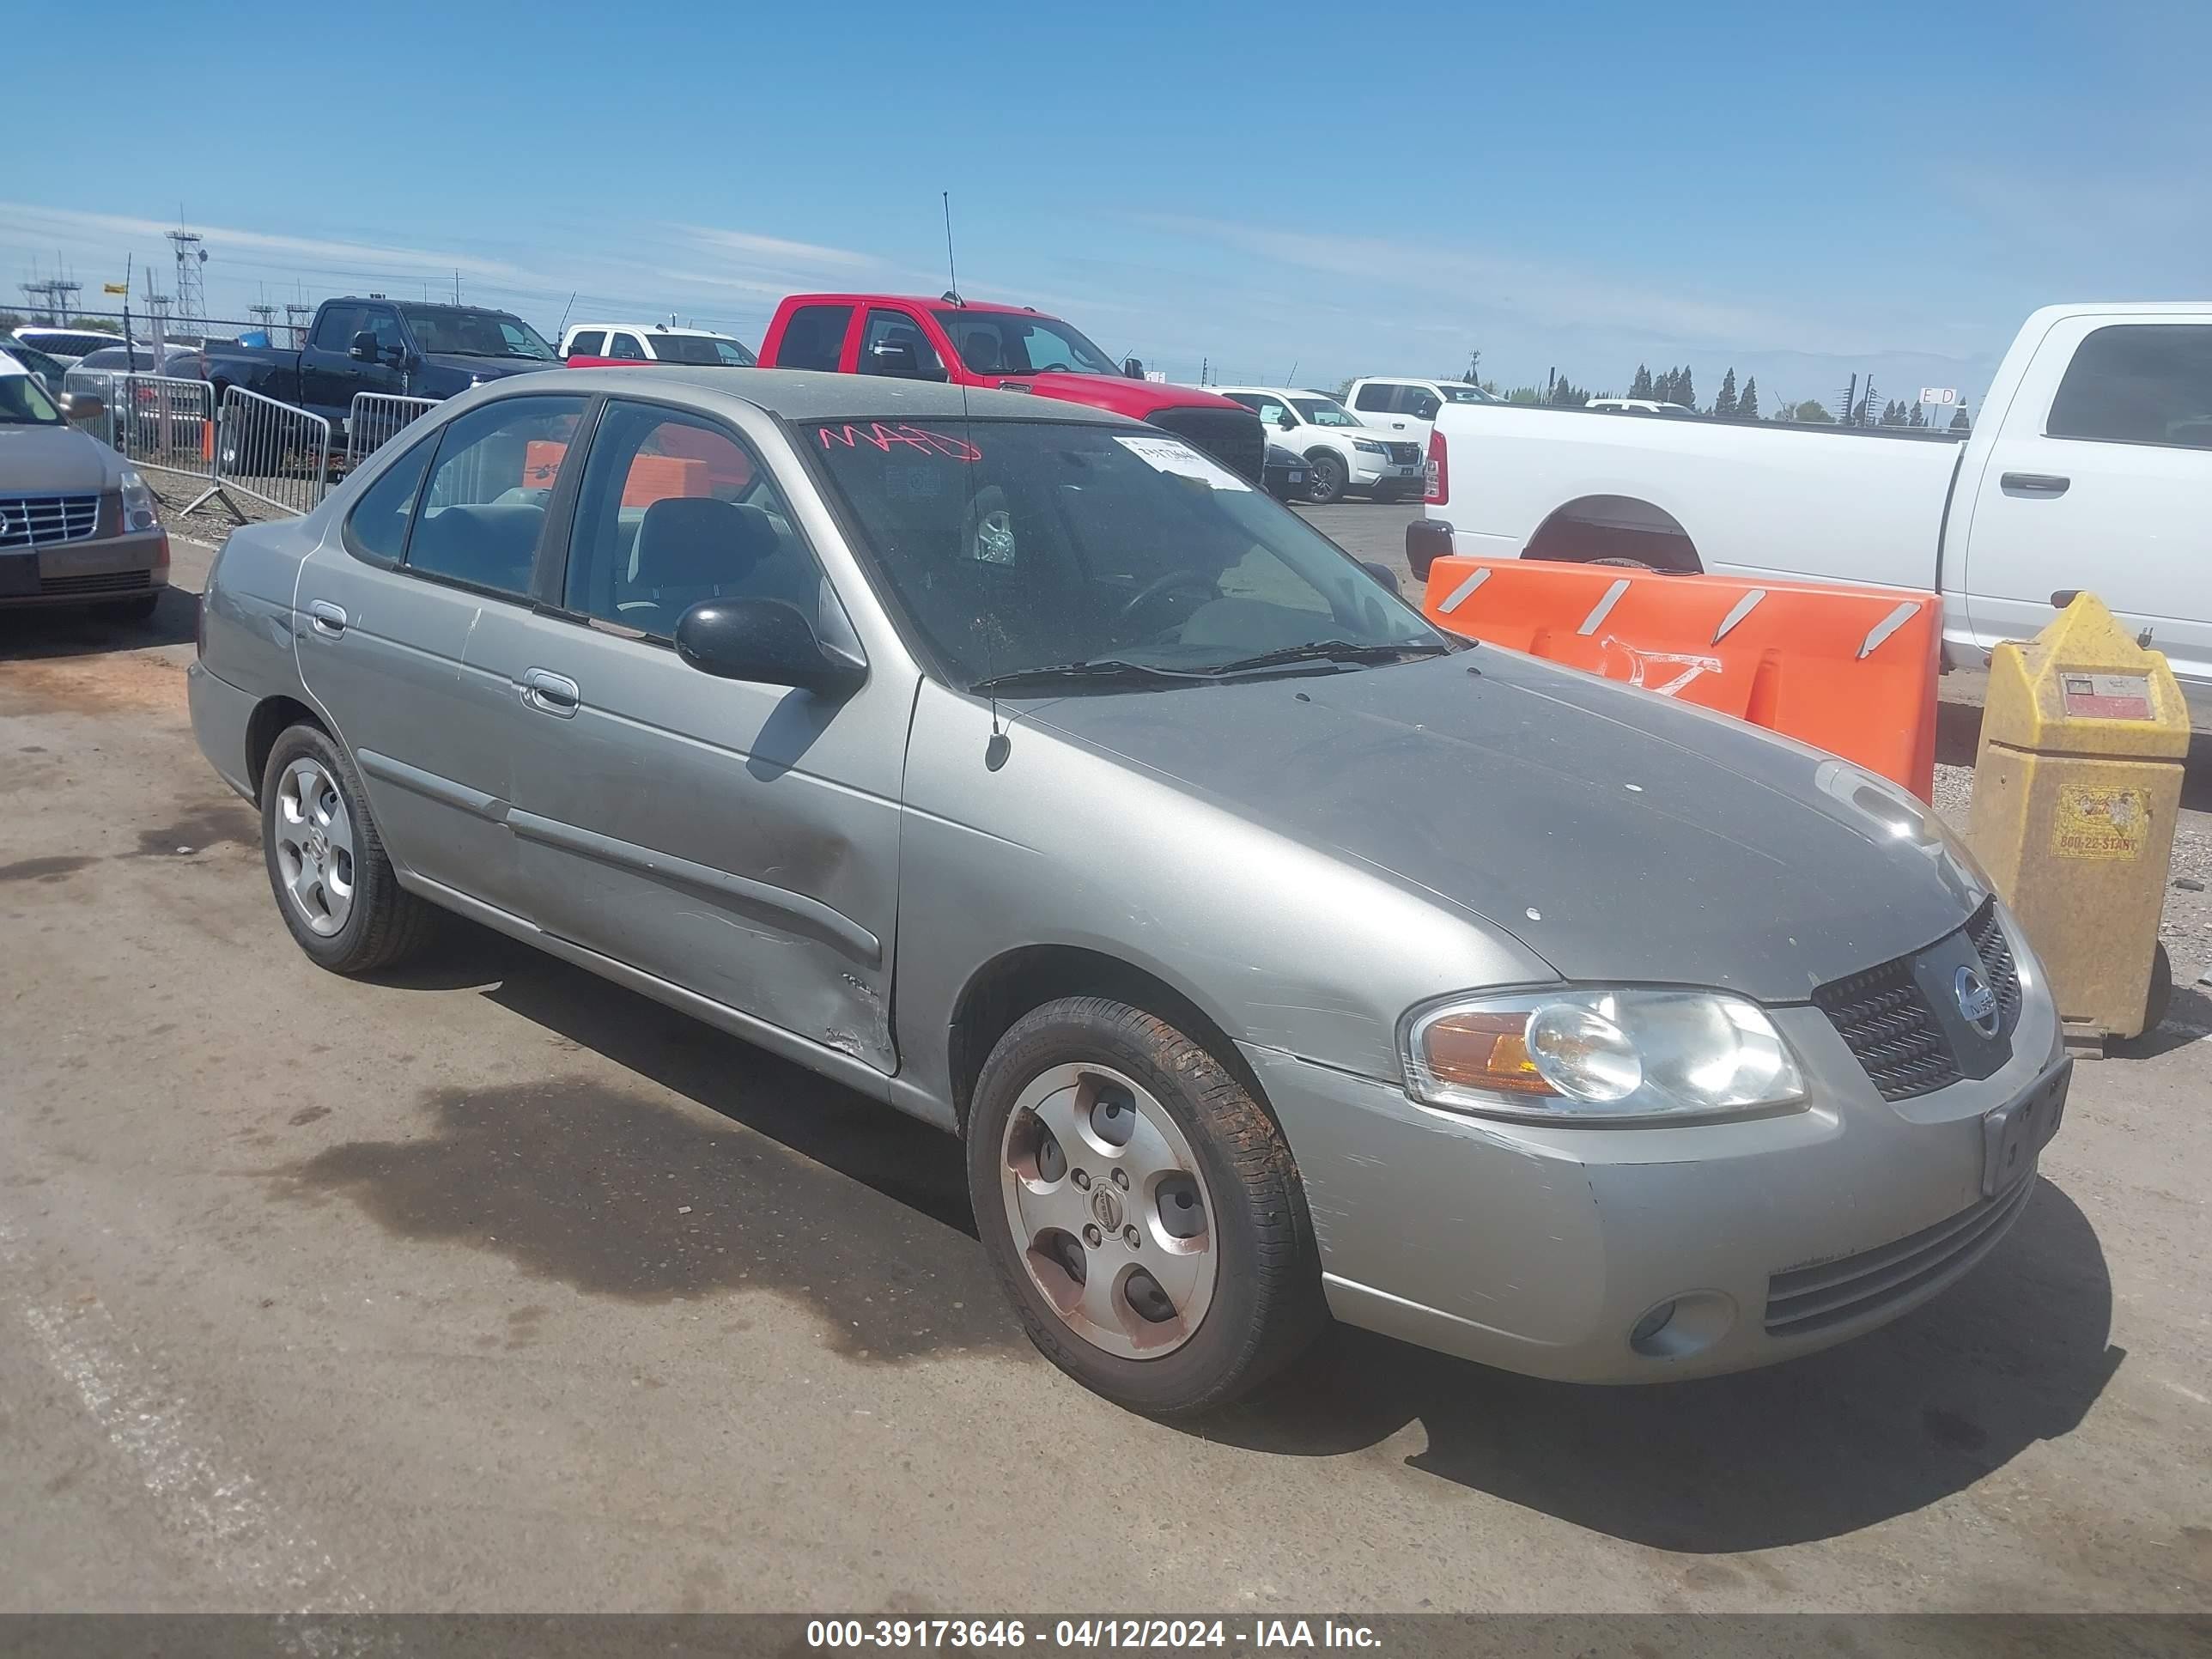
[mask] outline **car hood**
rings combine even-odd
[[[1961,925],[1984,895],[1931,830],[1899,831],[1916,812],[1900,796],[1867,790],[1857,769],[1739,722],[1492,647],[1352,672],[1151,692],[1065,697],[1028,709],[1026,718],[1098,751],[1160,775],[1260,827],[1339,855],[1509,933],[1569,979],[1723,987],[1770,1002],[1802,1001],[1814,988],[1923,947]]]
[[[474,356],[447,353],[425,353],[421,362],[459,374],[489,380],[526,373],[560,368],[563,365],[558,361]]]
[[[83,433],[68,427],[0,424],[0,495],[94,492],[111,487],[123,463],[114,452]]]
[[[1111,375],[1060,373],[1002,376],[993,383],[1000,386],[1027,387],[1037,394],[1146,420],[1158,410],[1172,407],[1218,409],[1247,414],[1251,411],[1225,398],[1184,387]]]

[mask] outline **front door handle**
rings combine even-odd
[[[2005,472],[2001,477],[2001,485],[2003,489],[2024,494],[2054,497],[2066,494],[2071,482],[2066,476],[2015,472]]]
[[[544,669],[533,667],[526,670],[521,678],[524,702],[541,712],[562,718],[573,717],[580,703],[580,690],[574,680]]]
[[[349,620],[343,608],[331,602],[314,599],[307,607],[312,628],[314,632],[327,637],[336,637],[343,634]]]

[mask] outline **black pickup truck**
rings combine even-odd
[[[298,350],[211,342],[205,347],[205,377],[216,386],[217,398],[233,386],[311,410],[331,420],[333,443],[343,443],[352,398],[366,392],[442,400],[484,380],[561,366],[557,353],[532,327],[507,312],[477,307],[349,297],[325,301],[318,308],[306,347]]]

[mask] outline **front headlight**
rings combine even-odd
[[[1389,452],[1387,444],[1383,442],[1361,440],[1355,440],[1352,444],[1356,450],[1377,455],[1387,456]]]
[[[1803,1075],[1764,1010],[1743,998],[1723,993],[1636,988],[1565,987],[1504,996],[1457,999],[1419,1009],[1404,1023],[1404,1058],[1410,1093],[1429,1105],[1523,1121],[1612,1121],[1753,1112],[1802,1104],[1808,1097]]]
[[[140,475],[135,470],[125,468],[118,477],[124,527],[129,532],[141,532],[155,528],[158,523],[158,509],[155,499]]]

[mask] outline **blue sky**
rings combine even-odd
[[[2212,106],[2200,86],[2212,49],[2212,5],[2102,5],[1206,4],[727,6],[668,0],[629,11],[565,5],[204,6],[202,27],[181,7],[110,0],[100,38],[147,46],[154,100],[100,98],[51,73],[17,78],[11,131],[66,134],[0,180],[0,303],[59,262],[89,289],[121,277],[126,252],[166,263],[176,216],[207,238],[210,310],[358,291],[445,294],[513,307],[550,334],[562,313],[682,317],[757,338],[778,295],[805,287],[939,291],[945,284],[939,191],[951,189],[963,290],[1048,308],[1172,376],[1334,382],[1356,373],[1448,371],[1479,347],[1486,377],[1623,390],[1638,362],[1690,364],[1708,401],[1727,366],[1757,374],[1765,400],[1832,397],[1857,368],[1889,392],[1948,384],[1978,393],[2024,313],[2057,300],[2203,297],[2212,266]]]

